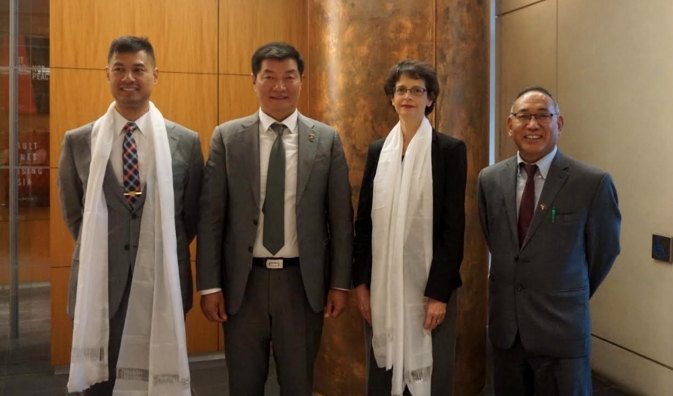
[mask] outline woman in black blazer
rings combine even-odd
[[[459,271],[463,255],[465,217],[464,206],[466,179],[466,148],[463,142],[438,132],[431,127],[426,116],[431,113],[440,90],[435,71],[430,64],[407,59],[392,67],[383,87],[399,117],[399,122],[387,137],[374,142],[369,147],[357,212],[353,278],[359,308],[367,323],[369,352],[368,361],[368,395],[410,394],[414,396],[433,395],[450,396],[453,392],[455,351],[456,299],[454,290],[462,284]]]

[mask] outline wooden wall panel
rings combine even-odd
[[[250,115],[259,109],[259,105],[252,84],[252,77],[249,75],[219,75],[219,82],[218,120],[218,124],[234,119]]]
[[[72,341],[72,322],[66,312],[67,302],[68,284],[70,272],[70,268],[51,268],[51,363],[55,366],[68,365],[70,358],[70,352]]]
[[[50,79],[50,159],[51,167],[57,167],[60,154],[61,143],[66,131],[94,121],[102,115],[113,100],[107,83],[104,69],[90,70],[52,69]]]
[[[50,278],[49,271],[49,222],[46,218],[48,215],[48,208],[37,208],[30,211],[40,213],[28,213],[23,215],[18,227],[19,282],[23,283],[30,282],[48,282]],[[9,223],[4,219],[0,223],[0,285],[4,285],[9,284],[9,252],[8,248],[9,234]],[[33,219],[33,217],[42,217],[46,219],[39,220]]]
[[[200,294],[196,290],[196,279],[194,276],[194,290],[193,299],[194,303],[191,311],[187,314],[186,323],[187,349],[189,353],[202,353],[215,351],[219,349],[219,330],[222,326],[218,323],[212,323],[207,320],[200,309]],[[192,272],[195,276],[195,265],[192,261]]]
[[[115,37],[127,34],[147,36],[153,44],[157,58],[157,66],[160,70],[180,72],[215,73],[217,69],[217,25],[218,5],[217,0],[201,0],[197,2],[178,0],[130,0],[108,1],[73,0],[51,0],[50,18],[51,24],[51,67],[82,68],[98,69],[105,66],[110,43]]]
[[[228,74],[250,75],[251,71],[250,60],[256,48],[268,42],[275,41],[285,41],[296,47],[308,61],[308,2],[304,0],[220,0],[219,59],[219,73]]]
[[[60,211],[59,193],[57,184],[58,168],[50,168],[50,220],[49,224],[50,252],[50,263],[51,267],[69,267],[71,264],[72,254],[75,247],[75,243],[66,226]],[[52,289],[55,287],[52,284]]]
[[[214,129],[218,122],[218,112],[217,99],[218,91],[216,75],[198,74],[164,73],[159,72],[159,82],[155,87],[152,93],[152,100],[165,118],[169,119],[199,133],[204,156],[206,156],[210,138]]]

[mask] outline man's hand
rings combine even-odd
[[[207,294],[201,296],[200,304],[202,312],[209,321],[222,323],[226,321],[227,317],[225,309],[225,303],[222,291],[218,291],[218,292]]]
[[[349,292],[346,290],[330,289],[328,293],[326,307],[325,305],[324,316],[326,318],[337,318],[345,309],[347,304],[348,294]]]
[[[371,325],[371,320],[370,297],[370,291],[366,284],[362,284],[354,288],[357,299],[358,304],[358,308],[364,319]]]
[[[444,320],[446,312],[446,303],[445,303],[429,298],[426,307],[426,316],[424,326],[425,330],[433,330]]]

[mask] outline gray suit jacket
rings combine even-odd
[[[189,245],[196,234],[198,221],[198,205],[203,169],[203,159],[198,134],[166,119],[166,125],[171,153],[175,204],[175,221],[177,241],[177,251],[183,307],[186,315],[192,305],[192,280]],[[94,124],[89,124],[67,132],[62,143],[58,180],[62,215],[71,234],[77,242],[72,258],[67,311],[72,319],[74,315],[79,265],[80,234],[83,217],[83,211],[91,158],[91,132]],[[109,252],[108,256],[109,270],[108,278],[110,318],[116,313],[136,257],[141,219],[145,195],[141,195],[133,210],[123,195],[123,187],[118,181],[110,163],[108,164],[103,185],[109,216]]]
[[[255,114],[217,126],[212,137],[209,156],[205,167],[198,238],[197,263],[197,289],[222,288],[225,296],[226,310],[234,315],[241,305],[252,264],[252,253],[257,234],[260,206],[259,115]],[[319,312],[324,308],[327,289],[331,287],[350,289],[351,283],[352,245],[353,236],[351,192],[348,176],[348,170],[339,136],[334,129],[300,114],[298,118],[298,156],[296,208],[296,222],[301,274],[309,303],[314,311]]]
[[[478,180],[478,200],[481,225],[492,255],[489,279],[489,337],[496,347],[504,349],[511,347],[518,331],[523,346],[529,353],[555,357],[577,357],[587,355],[591,347],[591,332],[589,300],[606,276],[620,251],[619,236],[621,219],[616,191],[611,178],[606,172],[565,156],[559,150],[552,162],[527,235],[520,250],[517,235],[516,197],[517,158],[513,157],[482,170]]]

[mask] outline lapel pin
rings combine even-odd
[[[315,136],[314,134],[309,134],[308,138],[310,139],[308,140],[312,142],[314,140]]]
[[[540,209],[542,210],[546,210],[546,204],[542,203],[541,205],[540,203]]]

